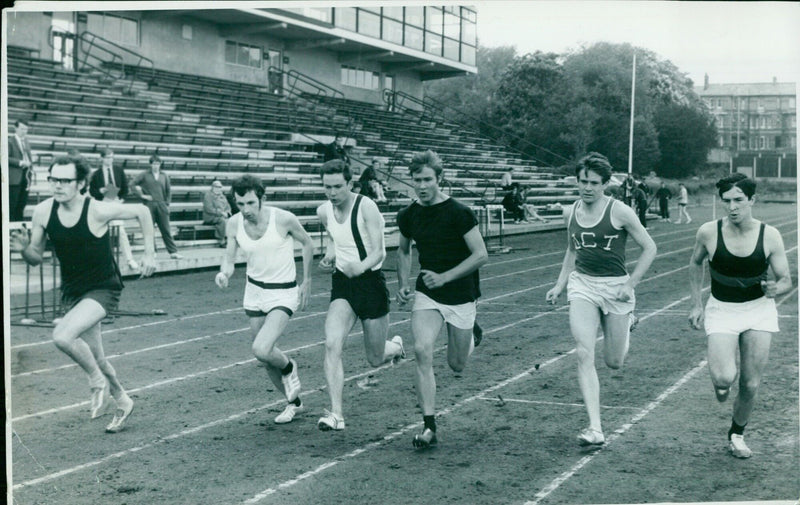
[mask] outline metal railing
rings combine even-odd
[[[122,79],[127,75],[126,68],[131,68],[135,71],[130,72],[130,83],[127,90],[130,94],[135,76],[141,76],[151,82],[155,75],[154,63],[152,59],[105,38],[88,31],[83,31],[79,38],[80,53],[84,55],[84,61],[93,56],[103,62],[103,68],[113,68],[119,66]],[[93,51],[99,51],[104,54],[113,56],[113,61],[105,61],[93,54]],[[124,62],[127,55],[128,63]]]

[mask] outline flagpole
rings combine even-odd
[[[628,170],[629,177],[632,173],[633,140],[634,126],[635,91],[636,69],[636,56],[634,50],[633,61],[631,95],[631,102],[630,125],[629,143]]]

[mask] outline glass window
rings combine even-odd
[[[260,48],[254,47],[250,47],[249,52],[249,59],[248,66],[260,68],[261,67],[262,53]]]
[[[192,31],[192,27],[191,25],[183,24],[182,27],[182,38],[188,40],[192,40],[193,35]]]
[[[358,14],[358,32],[371,37],[380,38],[381,24],[380,16],[362,9],[359,9]]]
[[[425,31],[425,51],[432,54],[441,55],[442,45],[442,37],[431,32]]]
[[[444,41],[444,56],[445,58],[457,61],[459,60],[459,45],[458,41],[453,39],[445,38]]]
[[[405,7],[405,22],[407,25],[410,24],[420,28],[424,27],[424,7]]]
[[[403,26],[401,22],[383,18],[383,32],[382,37],[384,40],[398,44],[403,44]]]
[[[236,56],[237,46],[235,42],[230,41],[226,41],[225,50],[225,61],[229,63],[236,63]]]
[[[243,44],[232,41],[226,41],[225,52],[225,62],[234,64],[259,68],[262,66],[263,53],[260,47]]]
[[[426,30],[431,31],[437,34],[441,34],[443,25],[443,13],[441,9],[437,8],[430,7],[426,7],[425,9],[426,25],[425,23]]]
[[[383,7],[383,16],[391,18],[396,20],[403,21],[403,7]]]
[[[356,8],[335,8],[334,13],[335,26],[354,31],[356,31]]]
[[[795,98],[789,98],[789,108],[795,109]]]
[[[104,21],[103,36],[108,39],[116,42],[120,41],[121,27],[121,23],[122,19],[118,17],[114,16],[106,15]]]
[[[404,45],[407,47],[420,50],[423,50],[423,30],[406,24],[405,27],[405,34]]]
[[[380,85],[380,77],[379,73],[373,72],[372,76],[371,89],[379,89]]]
[[[461,38],[462,42],[475,46],[477,41],[476,38],[476,24],[472,22],[462,18],[461,25]]]
[[[131,19],[121,18],[121,25],[120,40],[123,44],[134,45],[138,45],[138,22]]]
[[[476,12],[468,8],[462,6],[461,10],[461,14],[462,18],[466,19],[474,24],[476,21]]]
[[[476,49],[473,47],[468,45],[462,44],[461,47],[461,61],[466,64],[471,65],[476,65]]]
[[[450,13],[444,13],[444,35],[451,38],[456,39],[460,39],[460,22],[459,17],[455,15]]]

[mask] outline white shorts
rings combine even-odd
[[[623,301],[613,298],[618,288],[629,280],[629,275],[610,277],[603,277],[591,276],[574,271],[569,275],[567,287],[569,301],[579,298],[587,301],[598,307],[604,314],[624,314],[631,313],[635,307],[635,294],[627,301]]]
[[[439,312],[443,318],[445,322],[459,329],[472,330],[474,326],[476,318],[476,303],[475,301],[454,305],[443,304],[435,301],[423,293],[416,291],[412,311],[427,310],[435,310]]]
[[[705,308],[704,328],[707,335],[714,334],[725,334],[738,335],[749,330],[761,331],[775,333],[779,331],[777,308],[774,299],[765,297],[745,302],[723,302],[710,295]]]
[[[264,315],[277,308],[288,309],[291,313],[287,312],[291,316],[299,308],[299,291],[297,286],[291,288],[281,289],[265,289],[255,285],[250,282],[246,282],[244,295],[243,306],[248,315],[256,318],[259,314]]]

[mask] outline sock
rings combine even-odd
[[[299,395],[296,399],[290,402],[288,402],[298,407],[300,407],[302,402],[301,401]]]
[[[290,359],[288,363],[281,371],[282,375],[287,375],[291,373],[293,369],[293,364],[291,360]]]
[[[106,381],[105,377],[99,368],[98,368],[88,377],[89,383],[91,389],[101,388],[105,386]]]
[[[732,423],[730,428],[728,432],[728,439],[730,440],[732,434],[744,435],[743,434],[744,430],[747,423],[743,425],[739,425],[734,421],[732,419]]]
[[[429,415],[429,416],[424,415],[423,418],[424,424],[424,428],[425,428],[429,429],[435,433],[436,431],[436,427],[435,420],[433,415]]]

